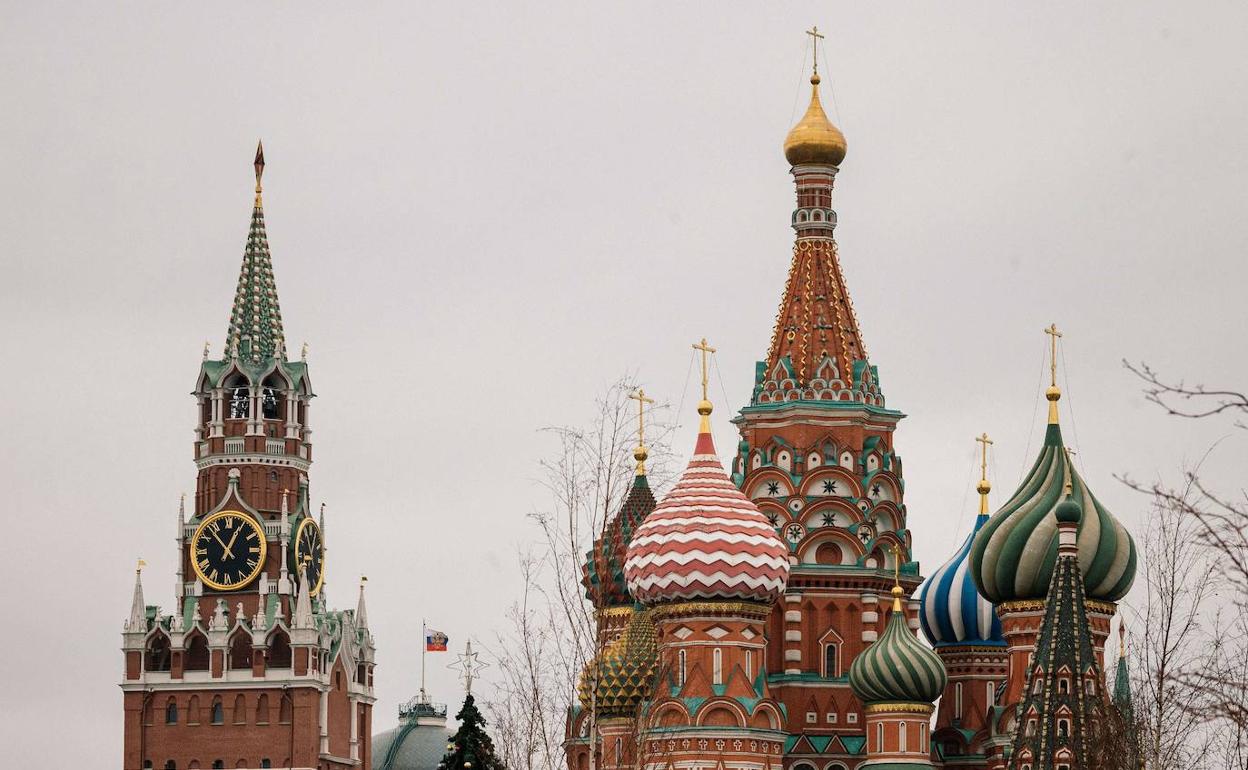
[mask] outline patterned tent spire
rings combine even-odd
[[[1104,684],[1095,654],[1085,604],[1084,582],[1080,570],[1076,537],[1083,510],[1067,483],[1066,497],[1057,507],[1055,513],[1058,524],[1059,551],[1045,603],[1045,612],[1027,676],[1027,684],[1018,712],[1018,729],[1009,765],[1010,770],[1027,767],[1036,770],[1048,770],[1062,766],[1073,768],[1090,767],[1094,746],[1093,732],[1104,697]]]
[[[1120,620],[1119,631],[1119,638],[1120,642],[1119,653],[1115,675],[1115,681],[1112,695],[1113,701],[1125,721],[1129,726],[1134,720],[1133,704],[1131,698],[1129,675],[1125,650],[1125,625]]]
[[[263,214],[261,179],[265,165],[262,143],[257,148],[254,165],[256,180],[254,207],[242,266],[232,309],[226,343],[226,355],[257,363],[274,358],[285,358],[284,334]]]

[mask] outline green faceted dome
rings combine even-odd
[[[1059,515],[1072,516],[1078,521],[1078,561],[1088,599],[1114,602],[1126,595],[1134,580],[1137,557],[1135,546],[1129,533],[1094,496],[1077,472],[1063,444],[1060,426],[1053,421],[1048,427],[1045,442],[1039,457],[1012,498],[977,532],[970,555],[970,573],[980,593],[992,603],[1044,599],[1057,561]],[[1066,484],[1071,484],[1071,502],[1081,511],[1063,509]]]
[[[591,661],[582,674],[578,689],[579,700],[585,708],[595,708],[598,717],[632,716],[650,693],[657,669],[658,659],[657,632],[649,611],[637,610],[633,615],[621,636],[603,649],[597,661]],[[597,676],[596,699],[592,698],[595,674]]]
[[[856,696],[866,704],[892,702],[932,704],[941,694],[947,682],[947,674],[943,663],[934,651],[922,644],[908,626],[900,606],[901,589],[895,588],[893,609],[883,634],[854,660],[850,668],[849,677],[851,687]]]

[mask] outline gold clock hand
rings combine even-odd
[[[225,550],[225,556],[231,560],[235,558],[232,552],[232,547],[236,541],[241,532],[242,526],[241,528],[236,529],[234,534],[230,540],[229,544],[224,546]]]
[[[212,536],[225,551],[228,555],[230,552],[229,545],[228,547],[215,531],[210,530],[210,533]],[[232,558],[232,555],[229,557]]]

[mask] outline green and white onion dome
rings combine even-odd
[[[912,703],[931,704],[941,695],[947,682],[947,674],[943,663],[935,652],[920,642],[908,626],[901,605],[902,590],[895,586],[893,609],[883,634],[854,660],[850,668],[849,677],[851,687],[856,696],[865,703]]]
[[[1064,489],[1070,483],[1073,497],[1083,510],[1077,537],[1079,563],[1087,599],[1114,602],[1126,595],[1134,580],[1137,559],[1136,548],[1129,533],[1096,498],[1078,474],[1063,444],[1060,428],[1055,418],[1050,419],[1042,452],[1014,495],[978,530],[971,547],[971,573],[980,594],[993,603],[1044,599],[1057,561],[1058,541],[1056,509],[1066,496]]]

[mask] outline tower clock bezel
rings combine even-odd
[[[244,512],[236,510],[222,510],[208,516],[196,528],[188,544],[188,556],[193,570],[198,579],[207,587],[218,591],[231,592],[241,590],[251,585],[264,572],[267,553],[267,538],[263,524]],[[196,545],[209,526],[226,518],[234,518],[243,522],[241,526],[251,528],[258,536],[260,550],[257,561],[257,566],[237,582],[227,584],[209,578],[201,567],[195,553]]]
[[[319,524],[312,517],[305,517],[298,525],[291,543],[293,560],[297,575],[300,568],[302,556],[300,549],[303,534],[306,528],[311,527],[316,530],[319,542],[319,552],[316,557],[320,560],[316,584],[308,589],[310,596],[317,596],[321,590],[325,577],[325,551],[323,537]]]

